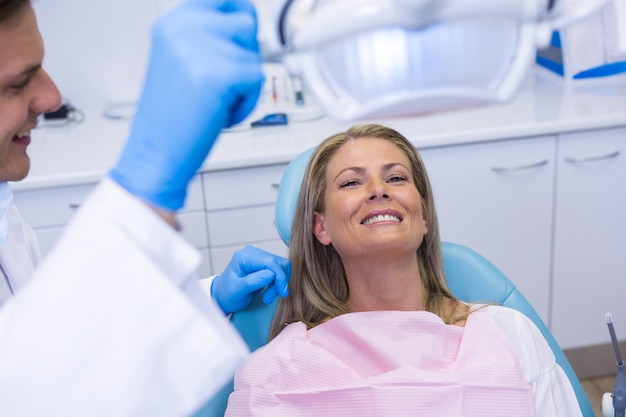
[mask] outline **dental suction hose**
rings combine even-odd
[[[617,372],[612,399],[612,403],[615,417],[625,417],[626,409],[626,384],[625,367],[623,362],[614,328],[611,314],[606,312],[606,319],[610,334],[617,362]]]
[[[626,410],[626,381],[624,367],[624,362],[618,364],[618,368],[615,386],[614,385],[613,401],[613,405],[615,412],[615,417],[624,417]]]

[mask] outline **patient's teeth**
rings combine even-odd
[[[364,222],[365,225],[369,225],[378,222],[385,221],[389,221],[400,222],[399,218],[395,216],[387,214],[383,215],[377,215],[372,217],[368,219]]]

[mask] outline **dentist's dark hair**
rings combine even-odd
[[[30,0],[0,0],[0,25],[8,21],[19,14],[20,11],[31,4]]]
[[[289,246],[289,256],[292,266],[288,297],[280,300],[270,328],[269,339],[274,339],[287,324],[303,321],[310,329],[330,319],[349,312],[349,289],[341,259],[332,244],[322,245],[313,234],[314,212],[324,212],[324,197],[327,185],[326,178],[329,163],[335,154],[346,142],[361,138],[377,138],[389,141],[398,147],[408,158],[414,183],[422,199],[422,209],[426,216],[428,232],[416,252],[416,260],[419,268],[427,311],[434,313],[450,324],[466,318],[467,313],[448,289],[444,277],[439,229],[431,185],[423,162],[415,146],[400,133],[388,127],[375,124],[353,126],[345,132],[338,133],[325,139],[314,151],[306,168],[295,211]]]

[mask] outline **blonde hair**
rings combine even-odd
[[[438,223],[431,186],[425,167],[417,150],[407,138],[389,127],[375,124],[355,125],[346,131],[328,137],[314,151],[306,168],[295,211],[289,246],[289,256],[292,266],[288,297],[280,300],[270,328],[269,339],[274,339],[287,324],[301,321],[311,328],[329,319],[350,312],[348,304],[349,289],[341,259],[332,244],[324,246],[313,235],[313,221],[315,211],[324,212],[324,196],[326,188],[326,174],[330,161],[337,151],[349,140],[368,137],[384,139],[394,144],[405,153],[409,160],[414,182],[422,198],[423,210],[426,214],[428,231],[417,251],[417,260],[423,287],[426,310],[438,315],[447,323],[452,324],[467,317],[466,309],[458,309],[460,303],[448,290],[444,276]]]

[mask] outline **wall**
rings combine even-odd
[[[33,4],[36,11],[41,32],[45,41],[46,53],[43,65],[56,82],[63,96],[80,109],[96,108],[101,109],[115,103],[135,101],[139,93],[148,57],[150,29],[153,20],[168,8],[177,3],[177,0],[34,0]]]
[[[126,105],[135,103],[140,93],[149,56],[151,25],[164,12],[179,4],[180,0],[33,0],[46,50],[44,66],[58,86],[64,99],[83,112],[96,109],[98,113],[111,106],[119,105],[124,116],[134,108]],[[286,82],[286,73],[281,64],[268,64],[263,65],[268,79],[275,77],[278,81],[279,96],[285,99],[278,103],[272,101],[271,84],[266,83],[255,113],[251,114],[248,120],[255,120],[268,113],[287,112],[304,120],[320,117],[320,113],[312,101],[308,99],[306,106],[294,106],[292,84]]]

